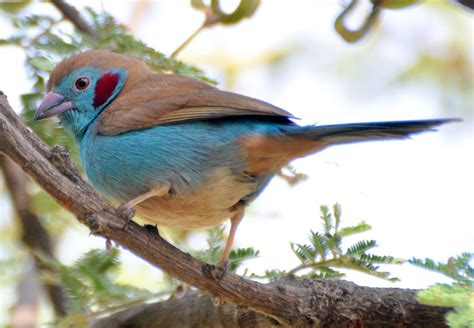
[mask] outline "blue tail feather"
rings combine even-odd
[[[418,120],[406,121],[398,121],[376,122],[357,123],[317,126],[306,126],[297,130],[292,129],[284,134],[290,137],[322,141],[326,141],[330,144],[338,144],[373,140],[392,139],[404,139],[409,137],[410,135],[427,131],[434,131],[437,126],[447,123],[461,121],[458,119],[452,119],[447,119]]]

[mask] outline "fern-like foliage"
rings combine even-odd
[[[437,262],[429,258],[423,259],[412,258],[409,263],[428,270],[440,273],[452,279],[453,284],[436,284],[429,287],[425,290],[418,292],[418,298],[421,303],[438,306],[443,306],[454,307],[454,310],[447,314],[446,319],[448,324],[452,327],[474,327],[474,269],[471,264],[474,258],[474,253],[465,252],[460,255],[449,258],[447,262]]]
[[[52,270],[52,274],[46,278],[62,286],[68,295],[68,313],[72,314],[89,313],[108,308],[122,303],[134,297],[141,297],[151,295],[148,291],[131,286],[125,285],[121,285],[115,282],[115,277],[120,266],[119,257],[119,251],[115,249],[109,251],[95,249],[86,253],[79,259],[70,266],[65,265],[56,260],[52,259],[41,254],[38,255],[43,264]]]
[[[474,260],[474,253],[465,252],[460,255],[448,259],[447,263],[439,262],[435,262],[434,260],[427,258],[423,260],[421,259],[413,258],[410,260],[408,262],[419,267],[432,271],[440,273],[454,280],[457,284],[470,286],[474,288],[474,268],[470,265],[470,261]]]
[[[59,327],[82,326],[86,327],[90,319],[99,316],[122,310],[129,307],[147,302],[172,293],[173,283],[158,293],[152,293],[147,290],[128,285],[117,283],[116,278],[120,266],[118,249],[106,250],[95,249],[86,253],[71,265],[65,265],[56,260],[39,253],[35,253],[47,270],[43,270],[43,279],[51,283],[60,285],[66,293],[67,301],[67,316],[57,323]]]
[[[204,250],[194,251],[192,253],[194,257],[208,263],[217,263],[221,258],[225,244],[225,239],[224,226],[212,228],[207,230],[208,237],[207,240],[208,248]],[[251,247],[239,248],[231,251],[229,257],[228,269],[230,272],[234,272],[246,261],[255,258],[259,256],[259,251]]]
[[[320,206],[322,230],[321,232],[310,231],[309,244],[291,243],[291,249],[300,261],[301,264],[289,271],[287,275],[295,275],[306,278],[335,279],[343,277],[344,274],[336,269],[347,269],[362,272],[373,276],[391,281],[397,281],[398,279],[390,276],[388,272],[379,271],[379,264],[400,264],[404,262],[403,260],[389,256],[374,255],[368,252],[378,245],[375,240],[362,240],[358,241],[347,248],[343,249],[342,244],[344,238],[350,236],[370,230],[372,227],[363,221],[354,226],[344,227],[340,227],[341,221],[341,208],[339,204],[335,204],[331,212],[328,206]],[[283,273],[277,271],[267,271],[266,277],[271,280]],[[305,274],[299,275],[303,270]]]

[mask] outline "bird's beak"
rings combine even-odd
[[[49,92],[43,100],[38,108],[35,113],[33,118],[35,121],[50,117],[59,115],[70,109],[74,108],[74,103],[63,96],[57,93],[53,92]]]

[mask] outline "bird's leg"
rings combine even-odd
[[[244,216],[244,206],[239,204],[237,207],[237,211],[233,217],[231,217],[231,226],[223,254],[215,269],[215,277],[219,278],[219,279],[223,277],[227,269],[229,256],[233,243],[238,226]]]
[[[118,207],[118,211],[119,211],[127,218],[127,222],[124,224],[124,229],[134,215],[134,211],[132,208],[142,202],[152,197],[161,196],[167,195],[172,187],[168,184],[160,186],[156,186],[152,188],[148,191],[128,201],[123,203]]]

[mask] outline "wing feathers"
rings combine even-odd
[[[126,86],[121,94],[102,113],[98,127],[99,133],[109,135],[119,134],[131,130],[140,129],[162,124],[170,124],[191,121],[238,116],[263,116],[293,118],[291,114],[275,106],[253,98],[229,92],[222,91],[198,80],[181,76],[173,75],[154,74],[141,81],[134,81],[133,86]]]

